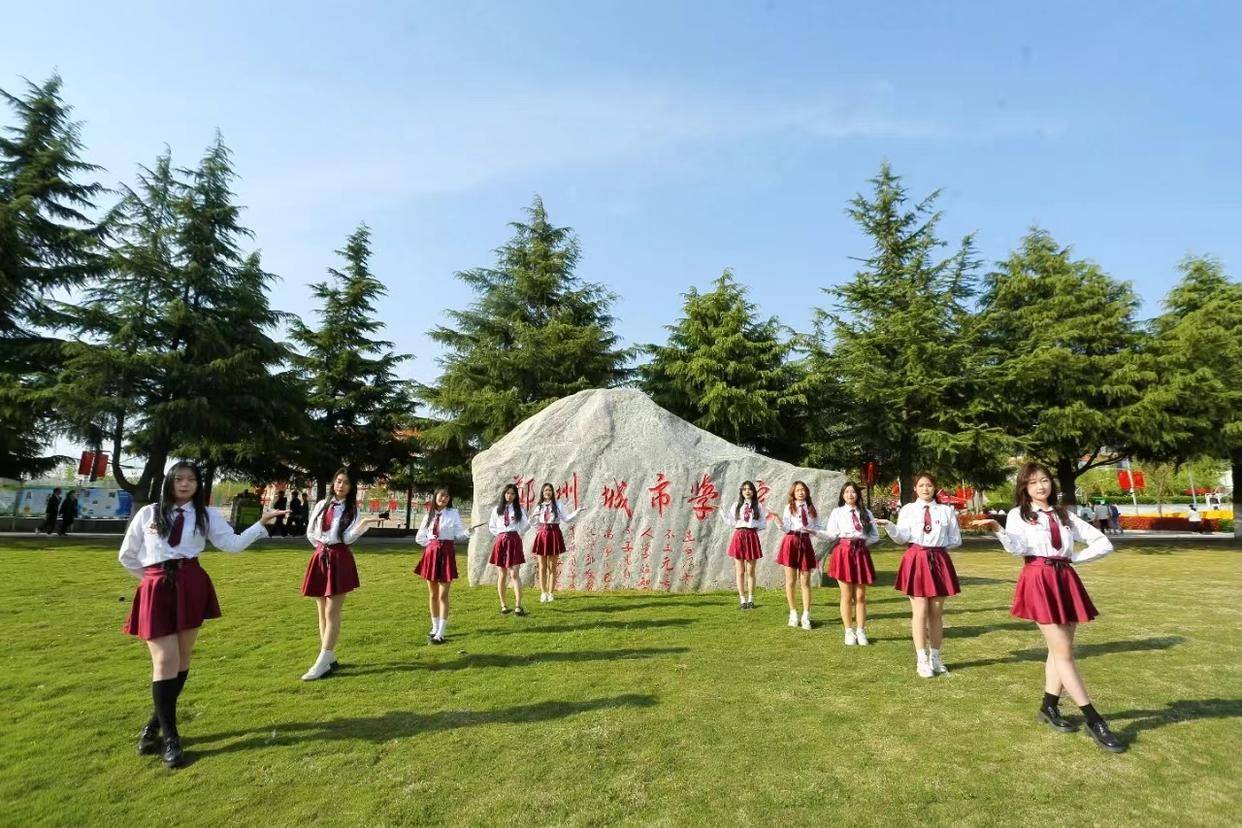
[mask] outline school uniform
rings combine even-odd
[[[498,515],[495,509],[491,510],[488,526],[489,530],[495,537],[489,561],[490,564],[503,568],[518,566],[525,562],[521,534],[529,525],[527,515],[523,512],[519,517],[517,509],[514,504],[505,504]]]
[[[341,524],[345,509],[345,503],[324,499],[316,504],[306,530],[306,537],[315,548],[315,552],[308,561],[300,594],[310,597],[323,597],[345,594],[359,587],[360,583],[355,560],[350,547],[363,534],[360,516],[355,508],[349,526],[342,528]]]
[[[808,503],[795,503],[792,507],[787,505],[783,513],[782,524],[785,533],[777,558],[778,564],[803,571],[815,570],[816,560],[811,540],[811,535],[827,536],[817,516],[812,515]]]
[[[1087,622],[1097,617],[1098,613],[1072,564],[1095,560],[1114,551],[1111,541],[1097,529],[1070,511],[1068,524],[1061,520],[1054,510],[1034,510],[1034,522],[1023,520],[1018,507],[1008,513],[1004,531],[994,533],[1007,552],[1026,559],[1016,586],[1011,615],[1043,624],[1063,624]],[[1087,544],[1082,550],[1074,551],[1075,541]]]
[[[467,540],[470,536],[457,510],[450,507],[433,513],[429,520],[425,518],[416,535],[416,542],[425,547],[423,554],[413,572],[428,581],[441,582],[451,582],[459,577],[455,557],[455,542]]]
[[[199,627],[206,618],[220,618],[221,614],[213,583],[197,560],[208,540],[220,551],[239,553],[268,532],[257,522],[238,536],[226,521],[207,510],[207,536],[199,533],[196,526],[194,505],[188,504],[170,509],[169,520],[171,529],[167,537],[160,536],[155,520],[159,504],[150,504],[139,510],[130,523],[120,549],[119,563],[140,580],[132,602],[130,614],[123,628],[124,632],[148,640]]]
[[[912,597],[943,597],[960,593],[960,584],[951,558],[947,550],[961,546],[961,535],[956,513],[952,506],[933,502],[927,503],[920,500],[901,506],[896,522],[885,525],[886,533],[896,542],[909,544],[896,573],[894,588]]]
[[[545,501],[535,506],[530,514],[537,529],[536,536],[532,546],[532,554],[539,556],[554,556],[562,554],[567,550],[560,524],[568,524],[576,518],[579,509],[567,514],[563,505],[560,501],[549,502]]]
[[[840,582],[869,585],[875,582],[875,568],[868,548],[879,541],[879,531],[873,515],[869,510],[844,505],[835,508],[829,515],[825,523],[826,532],[837,540],[830,554],[828,569],[829,576]]]
[[[728,556],[737,560],[748,561],[757,560],[763,557],[759,535],[759,530],[763,529],[767,522],[763,507],[755,508],[750,500],[717,510],[720,518],[734,528],[727,551]]]

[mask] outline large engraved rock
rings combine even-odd
[[[566,589],[597,590],[634,588],[680,592],[734,588],[734,562],[726,555],[732,528],[709,507],[735,504],[742,481],[753,480],[767,506],[780,514],[794,480],[805,481],[822,518],[834,507],[844,478],[841,473],[793,466],[736,446],[675,416],[635,389],[587,390],[559,400],[524,422],[472,461],[474,503],[471,524],[486,523],[506,483],[517,483],[524,508],[536,499],[543,482],[551,482],[568,509],[583,509],[575,522],[563,527],[567,548],[561,567],[559,586]],[[496,569],[487,564],[493,539],[484,527],[475,530],[469,545],[468,574],[470,584],[495,583]],[[757,581],[764,586],[783,586],[783,569],[774,562],[784,533],[774,521],[760,535],[765,555],[757,567]],[[524,535],[527,562],[521,571],[527,584],[534,580],[535,562],[530,550],[534,529]],[[826,554],[827,541],[814,540],[818,555]]]

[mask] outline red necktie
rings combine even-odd
[[[180,544],[182,537],[184,526],[184,509],[176,508],[176,516],[173,522],[168,539],[168,545],[175,548]]]
[[[930,505],[924,505],[923,526],[923,532],[929,534],[932,530],[932,522],[930,510]]]
[[[438,511],[436,514],[432,531],[432,534],[435,539],[439,539],[440,525],[441,514]]]
[[[808,527],[809,525],[808,518],[805,506],[800,507],[801,522],[803,527]]]
[[[510,523],[510,517],[509,510],[507,507],[504,514],[504,525],[509,527]]]
[[[856,510],[851,510],[851,515],[853,523],[854,529],[857,531],[861,531],[862,527]]]
[[[1059,523],[1056,518],[1053,510],[1042,510],[1047,517],[1051,538],[1053,548],[1059,551],[1061,549],[1062,539]]]
[[[752,514],[751,505],[747,504],[744,509],[743,514],[743,520],[748,523],[751,522]]]
[[[543,508],[543,523],[552,523],[551,512],[551,506],[546,504]]]
[[[322,531],[326,532],[330,531],[332,525],[334,504],[329,504],[325,506],[322,517],[321,526]]]

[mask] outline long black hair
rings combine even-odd
[[[749,485],[752,492],[750,503],[752,510],[752,515],[755,516],[762,514],[760,505],[757,493],[757,489],[752,481],[747,480],[743,482],[739,488],[739,496],[735,508],[735,514],[739,516],[735,519],[740,519],[741,510],[746,501],[742,491]]]
[[[184,470],[190,470],[195,477],[196,487],[190,501],[195,513],[195,530],[206,537],[209,517],[206,506],[201,471],[196,465],[187,461],[179,461],[168,470],[163,482],[159,507],[156,511],[156,524],[160,536],[167,539],[172,527],[171,511],[177,508],[174,485],[177,472]]]
[[[432,520],[437,511],[436,501],[442,492],[446,497],[446,501],[445,509],[451,508],[453,504],[451,493],[447,487],[441,487],[436,489],[428,506],[428,510],[423,523],[423,527],[431,527]]]
[[[508,483],[502,490],[498,505],[496,509],[496,514],[500,515],[504,513],[506,504],[505,497],[505,493],[512,490],[514,494],[513,506],[516,518],[519,521],[523,518],[523,513],[520,501],[520,493],[517,486],[512,483]]]
[[[844,493],[847,488],[853,488],[856,498],[855,504],[854,508],[857,510],[862,527],[865,534],[869,534],[871,530],[871,520],[869,512],[864,506],[860,487],[853,481],[847,480],[843,485],[840,491],[838,501],[838,507],[847,505],[844,499]]]
[[[357,483],[346,467],[341,467],[333,474],[328,489],[328,495],[324,500],[322,508],[315,513],[312,524],[316,521],[321,521],[323,514],[334,498],[334,485],[337,477],[345,475],[349,483],[349,488],[345,497],[342,501],[343,509],[338,526],[337,541],[342,543],[345,531],[357,517]]]

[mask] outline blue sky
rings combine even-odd
[[[986,261],[1002,258],[1033,223],[1113,275],[1133,282],[1151,316],[1188,251],[1217,254],[1236,278],[1242,265],[1242,175],[1236,154],[1242,123],[1242,6],[1226,3],[737,3],[557,2],[128,4],[4,4],[0,13],[0,87],[16,92],[22,75],[38,80],[59,69],[93,161],[107,167],[106,182],[126,180],[169,145],[177,162],[192,166],[218,127],[235,154],[239,198],[267,268],[281,276],[272,304],[308,315],[307,283],[322,278],[348,233],[364,219],[374,229],[374,271],[390,288],[380,313],[399,349],[417,356],[401,373],[428,382],[438,373],[427,330],[471,298],[452,272],[487,264],[535,193],[542,195],[554,223],[575,227],[584,249],[579,275],[618,292],[618,330],[627,344],[662,341],[688,286],[705,286],[728,265],[764,312],[805,331],[822,288],[846,279],[868,246],[842,210],[887,158],[917,196],[942,187],[943,235],[952,239],[975,230]]]

